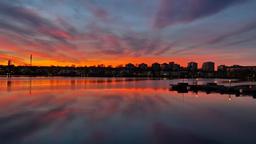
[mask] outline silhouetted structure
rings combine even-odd
[[[128,70],[134,70],[136,68],[134,64],[128,63],[130,64],[126,64],[125,68]]]
[[[154,77],[159,77],[160,76],[161,66],[159,63],[153,63],[151,69],[152,69],[152,73]]]
[[[94,66],[86,67],[88,66],[81,67],[69,66],[71,67],[51,66],[15,66],[11,64],[11,61],[8,61],[8,63],[5,67],[0,65],[0,75],[5,76],[38,76],[70,76],[93,77],[155,77],[178,78],[200,78],[198,77],[205,78],[234,78],[246,80],[256,80],[256,66],[241,66],[237,65],[231,66],[227,66],[223,65],[219,66],[217,71],[214,71],[214,62],[207,62],[203,64],[202,69],[199,69],[196,62],[190,62],[187,67],[181,67],[180,65],[173,62],[160,64],[155,62],[151,67],[144,63],[137,65],[131,63],[127,64],[123,67],[123,66],[114,67],[110,66],[107,67],[103,65]]]
[[[31,53],[30,58],[30,66],[32,66],[32,61],[33,57]]]
[[[153,63],[152,66],[152,71],[160,71],[161,69],[161,67],[159,63]]]
[[[218,66],[217,70],[218,68],[218,71],[226,71],[227,70],[227,66],[223,65],[219,65],[221,66]]]
[[[218,75],[220,78],[224,78],[227,77],[227,66],[223,65],[219,65],[221,66],[218,66],[217,71]]]
[[[160,65],[160,67],[162,71],[166,71],[170,70],[169,67],[170,66],[166,63],[164,63]]]
[[[197,93],[200,91],[201,92],[205,92],[208,94],[213,93],[228,94],[232,94],[238,96],[253,96],[253,98],[256,98],[256,85],[243,85],[229,86],[219,85],[216,83],[209,83],[202,85],[197,85],[185,83],[180,83],[176,84],[170,85],[171,86],[170,90],[172,91],[176,91],[180,93],[187,93],[190,91]]]
[[[181,67],[180,65],[173,62],[171,62],[170,61],[169,66],[172,71],[179,71]]]
[[[8,64],[6,70],[6,76],[9,77],[12,75],[13,71],[14,65],[13,66],[11,60],[8,60]]]
[[[196,72],[198,69],[198,64],[195,62],[191,62],[187,64],[189,65],[187,67],[188,71],[192,72]]]
[[[144,63],[140,64],[139,65],[139,70],[144,71],[148,70],[148,65]]]
[[[12,65],[11,60],[8,60],[8,64],[6,65],[11,66]]]
[[[203,63],[202,67],[202,71],[207,72],[214,72],[215,68],[215,63],[213,62],[206,62],[204,63]]]

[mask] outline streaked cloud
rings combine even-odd
[[[182,23],[186,23],[191,22],[200,18],[203,18],[217,13],[232,5],[237,4],[242,2],[246,2],[246,0],[223,0],[219,1],[213,0],[160,0],[160,6],[155,19],[154,26],[158,28],[163,28],[169,25],[177,24]]]
[[[102,1],[82,0],[74,1],[64,0],[60,1],[56,0],[16,0],[12,1],[2,0],[0,4],[0,44],[1,57],[0,63],[4,63],[7,59],[15,59],[14,62],[18,64],[26,64],[27,58],[31,53],[34,55],[36,64],[45,65],[66,65],[75,64],[79,65],[105,64],[112,64],[113,59],[122,58],[120,62],[142,62],[151,58],[150,62],[155,61],[175,60],[183,62],[194,58],[203,61],[203,59],[209,60],[201,55],[204,54],[216,60],[220,63],[233,63],[237,54],[231,49],[246,49],[247,52],[240,56],[244,59],[244,64],[251,64],[251,55],[245,54],[256,52],[254,40],[256,36],[255,27],[255,22],[256,2],[251,0],[223,0],[221,1],[211,0],[143,0],[138,2],[137,0],[125,0],[121,1],[117,0]],[[233,56],[233,60],[227,60],[218,56],[216,56],[224,53],[228,53]]]

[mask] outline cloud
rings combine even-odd
[[[212,15],[213,15],[223,10],[228,7],[238,3],[248,1],[246,0],[160,0],[160,6],[157,12],[156,16],[154,20],[154,27],[157,28],[164,28],[170,25],[173,25],[179,23],[186,23],[191,22],[200,18],[206,17]]]
[[[152,137],[155,143],[178,143],[182,144],[186,143],[190,143],[194,144],[194,143],[198,144],[213,143],[218,143],[217,141],[204,137],[198,135],[190,132],[184,129],[179,129],[171,127],[169,125],[159,122],[157,122],[153,124],[152,129]]]
[[[4,62],[12,56],[26,60],[28,55],[33,54],[35,58],[35,64],[43,64],[55,63],[52,65],[66,65],[73,64],[82,65],[101,62],[105,64],[116,58],[122,58],[128,60],[138,59],[143,60],[154,57],[156,61],[167,58],[180,57],[190,57],[189,53],[194,56],[198,53],[206,53],[210,48],[228,43],[234,48],[240,43],[241,48],[247,45],[253,46],[254,37],[250,38],[251,31],[255,26],[255,24],[246,25],[254,18],[250,15],[254,10],[250,7],[239,7],[235,7],[228,12],[230,18],[226,19],[225,15],[216,15],[216,23],[226,26],[233,22],[232,28],[222,31],[223,28],[216,28],[212,21],[205,19],[204,23],[196,23],[192,27],[182,27],[178,29],[171,27],[165,31],[158,30],[175,24],[187,23],[216,14],[230,7],[248,0],[164,0],[140,1],[139,6],[136,0],[125,0],[121,2],[124,7],[120,7],[116,1],[108,1],[104,2],[87,0],[78,0],[75,2],[64,0],[57,1],[45,0],[30,1],[12,0],[0,0],[0,51],[8,52],[9,57],[5,56]],[[203,48],[202,52],[197,52],[198,48]],[[245,21],[242,23],[236,23],[241,19]],[[254,6],[254,3],[248,3],[248,6]],[[152,29],[152,20],[156,29]]]
[[[46,18],[45,18],[38,13],[32,9],[27,8],[4,2],[0,2],[0,17],[3,21],[0,22],[0,29],[11,32],[29,36],[44,36],[58,41],[58,40],[63,42],[73,38],[76,33],[76,31],[72,28],[65,29],[66,27],[62,28],[60,27],[56,24],[57,22],[52,21]],[[61,22],[65,27],[63,20]]]
[[[79,60],[70,55],[72,54],[77,55],[78,58],[81,54],[77,51],[77,46],[72,43],[73,40],[79,38],[80,34],[73,26],[68,23],[63,19],[58,17],[55,19],[50,19],[43,16],[39,13],[33,9],[24,6],[9,2],[1,1],[0,4],[0,28],[1,36],[6,38],[13,47],[3,47],[6,45],[1,45],[1,49],[5,49],[10,50],[16,53],[22,54],[26,54],[29,52],[33,53],[43,58],[54,60],[76,62]],[[1,41],[2,44],[6,42]],[[49,53],[49,51],[53,52],[55,53]]]
[[[251,31],[256,30],[256,21],[253,21],[251,22],[243,24],[241,27],[235,29],[235,30],[217,35],[210,39],[199,43],[185,48],[181,51],[180,52],[193,49],[196,48],[203,47],[207,47],[217,45],[221,45],[225,43],[227,44],[224,45],[227,46],[238,45],[238,44],[247,42],[252,41],[256,38],[252,37],[245,40],[241,39],[234,41],[233,39],[232,42],[230,42],[227,41],[228,39],[236,37],[244,34]]]
[[[100,7],[94,6],[90,6],[92,7],[89,7],[93,15],[102,20],[107,20],[109,16],[109,13],[104,9]]]
[[[98,2],[87,0],[83,0],[78,2],[85,7],[82,7],[89,11],[92,15],[94,17],[102,22],[105,22],[109,20],[111,16],[110,15],[110,14],[107,9],[106,9],[102,6],[97,3]]]
[[[238,29],[237,29],[234,31],[227,33],[223,33],[225,34],[220,35],[213,39],[207,42],[206,44],[209,45],[217,44],[223,42],[229,38],[233,37],[234,36],[241,35],[241,34],[249,32],[256,29],[256,21],[254,21],[246,24],[242,27]]]
[[[20,64],[24,65],[25,63],[24,64],[24,59],[18,57],[12,56],[6,54],[0,53],[0,60],[4,60],[4,62],[8,62],[6,61],[11,60],[12,63]]]
[[[140,35],[132,32],[129,33],[129,32],[123,35],[119,35],[112,32],[106,32],[103,30],[97,29],[99,30],[94,31],[90,31],[83,36],[83,47],[89,47],[95,51],[94,55],[96,54],[97,55],[101,54],[107,56],[129,56],[133,57],[154,56],[160,56],[166,52],[174,47],[175,47],[176,43],[168,41],[163,40],[159,37],[155,38],[150,37],[151,33],[141,34]]]
[[[69,120],[73,119],[73,116],[72,116],[70,111],[66,109],[67,106],[73,103],[73,101],[69,101],[71,102],[66,102],[63,104],[58,105],[55,107],[51,109],[42,112],[36,111],[38,112],[31,111],[18,113],[2,118],[0,118],[0,141],[4,143],[19,143],[20,140],[26,138],[24,137],[29,137],[34,134],[34,133],[39,132],[44,128],[48,127],[56,122],[56,120],[60,119]],[[5,124],[8,123],[8,125]]]

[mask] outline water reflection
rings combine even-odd
[[[76,143],[80,144],[89,143],[95,144],[100,143],[127,143],[166,144],[175,143],[179,144],[230,143],[254,143],[256,140],[254,133],[256,126],[256,118],[255,114],[256,102],[249,97],[235,97],[227,95],[196,93],[180,93],[169,91],[169,81],[165,80],[131,79],[90,78],[86,79],[81,78],[11,78],[11,79],[0,79],[0,143],[14,143],[29,144],[40,143],[44,144],[57,143]],[[232,101],[228,100],[232,97]]]
[[[12,83],[12,82],[8,77],[7,84],[7,91],[11,91]]]

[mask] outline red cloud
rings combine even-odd
[[[74,38],[73,35],[72,35],[69,33],[63,30],[59,29],[52,29],[48,27],[39,27],[38,31],[43,34],[50,36],[57,39],[70,40]]]

